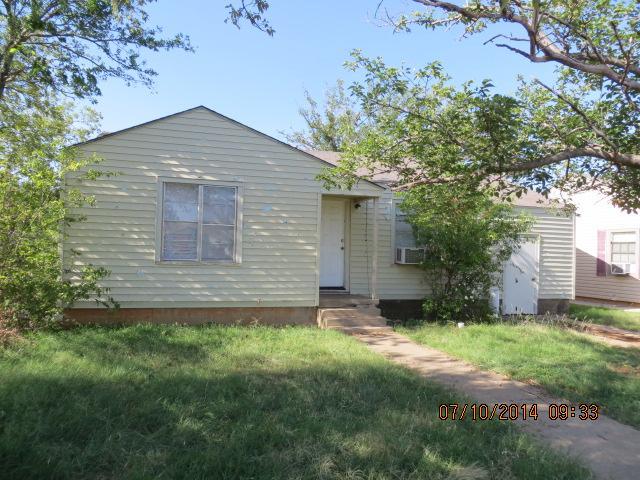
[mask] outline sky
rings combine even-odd
[[[159,73],[153,87],[129,86],[118,80],[109,80],[101,85],[102,96],[94,107],[102,116],[101,130],[111,132],[199,105],[203,105],[270,135],[282,138],[282,131],[298,130],[304,126],[298,111],[305,103],[304,91],[308,90],[314,98],[321,99],[325,90],[341,77],[349,83],[358,77],[342,67],[353,49],[360,49],[366,56],[383,58],[387,64],[419,67],[438,59],[456,82],[491,79],[499,93],[511,93],[517,85],[517,77],[548,79],[552,77],[552,66],[532,64],[520,56],[484,43],[499,31],[494,29],[467,39],[461,38],[462,29],[429,31],[417,28],[410,33],[394,33],[393,29],[374,17],[379,0],[272,0],[268,16],[276,32],[272,38],[247,24],[240,29],[224,22],[227,14],[224,6],[233,0],[160,0],[149,8],[151,24],[162,26],[166,35],[182,32],[188,35],[196,49],[195,53],[175,51],[144,54],[147,64]],[[393,13],[413,11],[421,7],[410,0],[385,0],[381,6]]]

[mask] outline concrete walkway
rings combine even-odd
[[[601,415],[597,421],[585,421],[574,419],[553,421],[548,418],[548,408],[550,403],[569,403],[564,400],[551,397],[540,389],[492,372],[482,371],[462,361],[455,359],[440,351],[419,345],[405,337],[392,333],[365,333],[353,335],[372,350],[416,371],[424,377],[459,391],[470,397],[475,402],[488,404],[490,409],[494,403],[538,404],[538,420],[517,421],[526,431],[539,437],[545,445],[565,452],[575,457],[594,472],[597,478],[604,480],[634,480],[640,478],[640,431]]]

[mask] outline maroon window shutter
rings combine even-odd
[[[606,276],[607,263],[605,258],[606,244],[606,231],[598,230],[597,233],[597,255],[596,276]]]

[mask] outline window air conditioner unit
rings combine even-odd
[[[623,263],[619,264],[611,264],[611,274],[614,275],[629,275],[631,270],[631,264],[627,263]]]
[[[396,247],[396,264],[419,264],[423,261],[425,253],[425,248],[401,247]]]

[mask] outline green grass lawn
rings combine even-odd
[[[539,384],[552,394],[575,402],[596,403],[602,406],[606,414],[630,425],[640,428],[640,349],[625,349],[612,347],[577,333],[556,327],[538,325],[530,323],[522,324],[501,323],[469,325],[461,329],[450,326],[426,325],[414,328],[399,328],[401,332],[418,342],[447,352],[481,367],[499,372],[518,380]]]
[[[84,328],[66,332],[34,334],[19,344],[0,351],[0,462],[4,478],[73,478],[360,479],[461,479],[472,478],[575,479],[588,477],[588,473],[565,458],[548,451],[508,424],[494,422],[441,422],[437,416],[439,403],[459,401],[441,388],[367,350],[355,340],[335,332],[304,328],[168,327],[138,326],[119,329]]]
[[[578,305],[572,304],[569,311],[570,315],[580,320],[583,320],[598,324],[607,325],[629,330],[640,331],[640,312],[627,312],[616,309],[601,307],[595,307],[583,305]]]

